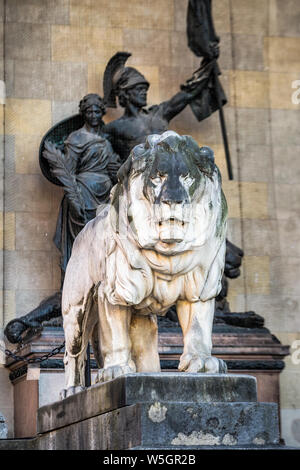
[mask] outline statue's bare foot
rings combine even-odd
[[[210,373],[214,374],[215,373],[227,373],[227,368],[226,363],[222,360],[215,357],[209,356],[199,356],[189,354],[185,354],[181,356],[180,363],[178,369],[182,372],[196,373],[201,372]]]
[[[96,383],[109,381],[115,378],[125,374],[131,373],[135,373],[136,371],[134,365],[124,364],[126,365],[117,365],[106,368],[100,369],[99,368],[98,373],[96,379]]]
[[[85,387],[81,386],[71,386],[70,388],[64,389],[60,391],[60,398],[61,400],[68,397],[85,390]]]

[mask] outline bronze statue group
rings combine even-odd
[[[86,223],[94,218],[98,207],[109,202],[110,190],[117,181],[117,172],[126,161],[132,149],[137,145],[145,142],[147,136],[154,134],[161,134],[168,129],[169,122],[189,104],[198,120],[204,119],[217,109],[215,95],[211,92],[216,58],[205,62],[172,98],[159,104],[147,107],[147,93],[150,85],[146,78],[135,68],[126,66],[126,62],[132,54],[125,52],[118,52],[108,62],[103,79],[104,98],[94,93],[83,97],[79,104],[79,114],[58,123],[46,134],[41,143],[39,156],[41,169],[47,180],[64,188],[64,196],[60,206],[54,238],[54,242],[61,254],[61,286],[63,285],[64,275],[71,253],[74,240]],[[18,342],[25,338],[23,333],[31,335],[39,330],[43,322],[61,316],[61,290],[43,301],[37,308],[20,318],[14,319],[6,325],[5,333],[10,342]],[[227,262],[225,273],[229,277],[237,277],[243,254],[240,249],[227,242]],[[105,125],[103,119],[107,107],[117,107],[117,102],[124,110],[122,117]],[[226,301],[227,283],[225,276],[220,299],[221,311],[229,307]],[[227,101],[221,88],[222,104]],[[170,311],[170,319],[175,316]]]

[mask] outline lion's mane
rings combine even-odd
[[[175,254],[161,254],[160,259],[170,255],[176,257],[177,271],[171,274],[171,278],[184,276],[191,301],[204,300],[215,297],[221,288],[225,251],[226,216],[227,210],[226,202],[221,189],[221,177],[218,169],[210,158],[202,155],[196,142],[189,136],[182,137],[169,131],[161,136],[149,136],[145,144],[141,144],[135,148],[119,173],[119,184],[112,190],[110,211],[99,228],[103,236],[105,256],[101,258],[102,270],[102,286],[100,290],[101,295],[105,295],[111,304],[128,305],[138,305],[149,297],[154,287],[154,271],[162,272],[168,275],[165,267],[150,261],[147,254],[155,251],[155,239],[151,247],[151,231],[154,231],[148,209],[149,202],[145,195],[145,180],[149,175],[155,156],[155,150],[159,144],[164,145],[170,153],[180,146],[182,150],[191,153],[205,181],[205,192],[199,200],[198,187],[194,194],[193,203],[198,212],[193,214],[194,219],[194,235],[181,245]],[[136,216],[135,205],[139,206],[139,217],[144,218],[144,230],[150,233],[149,239],[139,239],[139,235],[130,222],[129,207]],[[183,257],[190,255],[190,263],[182,262]],[[177,138],[172,140],[174,134]]]

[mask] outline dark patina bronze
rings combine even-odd
[[[61,261],[62,283],[67,263],[69,259],[74,239],[87,222],[95,217],[97,208],[101,204],[108,202],[110,191],[117,178],[117,172],[121,164],[118,155],[114,152],[110,143],[103,132],[104,125],[102,118],[105,112],[105,108],[102,98],[95,94],[89,94],[82,99],[79,106],[80,113],[57,124],[46,134],[41,143],[39,156],[41,169],[45,177],[53,183],[63,187],[64,195],[59,212],[54,241],[61,254]],[[5,334],[11,343],[16,343],[41,330],[41,323],[61,316],[61,290],[52,296],[44,300],[33,310],[23,317],[15,319],[8,323],[5,329]]]

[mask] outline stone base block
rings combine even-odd
[[[266,446],[279,444],[278,410],[276,404],[258,403],[256,397],[256,382],[254,377],[242,375],[215,375],[203,374],[160,373],[156,374],[130,374],[102,384],[98,384],[84,391],[60,401],[38,409],[38,436],[36,443],[38,449],[70,449],[75,450],[92,449],[103,450],[145,448],[194,448],[222,446]]]
[[[202,446],[262,446],[279,444],[279,437],[276,405],[257,403],[246,404],[242,403],[224,403],[195,405],[194,403],[181,403],[155,402],[151,404],[140,404],[128,406],[41,435],[37,441],[37,447],[41,450],[63,450],[67,449],[78,450],[112,449],[149,448],[159,448],[162,444],[167,448],[198,448]]]

